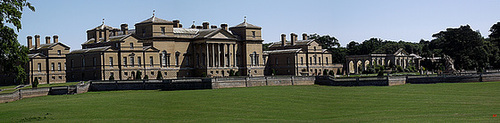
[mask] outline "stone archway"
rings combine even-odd
[[[356,72],[355,73],[359,74],[361,72],[360,69],[363,69],[363,65],[362,67],[363,64],[361,60],[358,60],[356,64]]]
[[[364,65],[363,69],[364,68],[363,70],[366,71],[368,68],[370,64],[370,61],[369,60],[365,60]]]

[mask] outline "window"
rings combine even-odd
[[[113,67],[113,57],[109,57],[109,63],[110,67]]]
[[[61,55],[61,50],[57,50],[58,57],[59,56]]]
[[[263,59],[264,64],[267,64],[266,60],[266,56],[264,56]]]
[[[123,57],[123,63],[124,67],[127,67],[127,57]]]
[[[287,65],[290,65],[290,59],[291,58],[287,57]]]
[[[179,57],[180,53],[178,52],[176,52],[175,57],[175,62],[176,66],[179,66]]]
[[[145,37],[146,36],[146,32],[145,29],[142,29],[142,36]]]
[[[130,56],[130,63],[132,64],[130,64],[133,68],[134,66],[134,61],[135,63],[134,58],[134,56]]]
[[[71,63],[69,64],[71,64],[71,68],[75,67],[74,66],[74,59],[71,59]]]
[[[252,37],[255,38],[256,36],[255,35],[255,31],[252,31]]]
[[[316,51],[316,47],[314,47],[314,51]]]
[[[164,35],[165,35],[165,27],[161,27],[161,34]]]
[[[312,57],[310,57],[309,64],[312,65]]]
[[[95,68],[97,60],[94,56],[93,58],[93,65]]]
[[[150,56],[150,67],[153,67],[153,56]]]
[[[301,59],[301,65],[303,65],[303,57],[299,58]]]
[[[118,48],[119,48],[119,43],[115,43],[115,47]]]
[[[110,72],[110,76],[113,76],[114,79],[114,73],[112,72]]]
[[[275,65],[278,65],[278,58],[275,58]]]
[[[141,57],[138,57],[137,61],[139,66],[141,66]]]
[[[59,79],[62,79],[62,76],[58,76]]]
[[[82,67],[85,67],[85,58],[82,58]]]
[[[124,72],[124,75],[127,76],[128,76],[128,72]]]
[[[318,64],[317,63],[317,59],[318,58],[314,57],[314,65]]]
[[[133,43],[130,43],[130,49],[134,49],[134,47]]]
[[[166,67],[167,65],[166,51],[162,51],[161,57],[162,61],[162,66]]]
[[[36,64],[38,65],[37,68],[38,68],[38,72],[41,72],[41,63]]]
[[[329,64],[328,57],[326,57],[326,65],[328,65]]]
[[[53,63],[51,63],[51,70],[54,71],[55,71],[55,64]]]
[[[187,55],[185,55],[185,58],[186,62],[185,60],[186,66],[189,66],[189,56]]]
[[[58,71],[61,71],[61,63],[59,61],[58,66]]]
[[[322,65],[322,61],[320,56],[319,59],[319,65]]]
[[[67,68],[67,65],[65,61],[64,63],[64,70],[68,69]]]

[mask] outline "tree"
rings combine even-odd
[[[269,49],[269,45],[273,44],[271,43],[263,43],[262,46],[262,50],[264,51],[268,51]]]
[[[32,88],[37,88],[38,84],[39,84],[38,79],[35,79],[32,84]]]
[[[432,35],[435,39],[432,42],[436,45],[435,48],[440,49],[442,54],[448,55],[455,60],[455,67],[458,69],[471,69],[488,66],[489,61],[488,57],[490,53],[486,51],[489,50],[485,46],[485,41],[478,31],[473,31],[469,25],[465,26],[461,26],[458,28],[449,28],[436,34]]]
[[[28,7],[31,11],[35,11],[35,9],[30,3],[25,0],[4,0],[0,2],[0,11],[1,15],[0,22],[0,57],[0,69],[1,67],[0,73],[5,74],[9,76],[14,76],[17,83],[11,83],[14,84],[21,84],[21,82],[26,82],[27,75],[23,67],[23,66],[27,64],[28,60],[27,53],[30,51],[24,46],[20,45],[17,39],[17,35],[14,30],[6,25],[6,23],[10,23],[19,31],[22,27],[21,23],[22,11],[24,7]],[[8,83],[2,83],[5,84],[10,84]]]
[[[158,80],[162,80],[163,79],[162,75],[160,71],[159,72],[158,70],[156,79]]]
[[[136,77],[135,78],[136,80],[140,80],[142,77],[141,78],[142,74],[141,71],[138,70],[136,73]]]
[[[498,45],[500,46],[500,22],[498,22],[492,26],[489,31],[492,33],[489,36],[490,39]]]

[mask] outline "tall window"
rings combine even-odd
[[[55,71],[55,64],[53,63],[51,63],[51,70],[54,71]]]
[[[153,56],[150,56],[150,67],[153,67]]]
[[[329,64],[328,57],[326,57],[326,65],[328,65]]]
[[[165,67],[167,66],[167,62],[166,51],[162,51],[161,58],[162,62],[162,66]]]
[[[138,57],[137,61],[139,66],[141,66],[141,57]]]
[[[85,64],[85,58],[82,58],[82,67],[83,67],[87,66]]]
[[[303,65],[303,57],[300,57],[301,61],[301,65]]]
[[[67,68],[67,65],[65,61],[64,63],[64,70],[68,69]]]
[[[135,63],[134,59],[134,56],[130,56],[130,64],[133,68],[134,66],[134,61]]]
[[[291,58],[287,57],[287,65],[290,65],[290,59]]]
[[[310,57],[309,62],[311,66],[313,64],[312,59],[312,57]]]
[[[144,29],[142,29],[142,36],[145,37],[146,35],[146,30]]]
[[[175,62],[176,66],[179,66],[179,59],[180,53],[178,52],[176,52],[175,57]]]
[[[255,38],[256,36],[255,35],[255,31],[252,31],[252,37]]]
[[[123,63],[124,67],[127,67],[127,57],[123,57]]]
[[[95,68],[97,60],[95,59],[97,58],[93,57],[93,65]]]
[[[38,72],[41,72],[41,63],[39,63],[37,64]]]
[[[317,63],[317,59],[318,58],[314,57],[314,65],[318,64]]]
[[[109,63],[110,67],[113,67],[113,57],[109,57]]]
[[[319,65],[322,65],[322,61],[320,56],[319,59]]]
[[[58,66],[58,71],[61,71],[61,63],[59,61]]]
[[[275,65],[278,65],[278,58],[275,57]]]

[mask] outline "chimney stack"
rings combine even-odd
[[[297,40],[297,35],[294,33],[292,33],[290,34],[291,38],[291,45],[295,45],[295,41]]]
[[[54,35],[53,37],[54,43],[58,43],[58,35]]]
[[[40,45],[40,35],[35,35],[35,44],[34,48],[37,49]]]
[[[122,33],[123,31],[123,35],[127,35],[128,33],[128,24],[122,24],[120,25],[121,29]]]
[[[33,44],[32,40],[32,36],[27,36],[27,41],[28,47],[30,50],[33,46],[33,45],[32,42]]]
[[[45,38],[46,42],[46,44],[50,44],[50,36],[46,36]]]
[[[225,30],[228,30],[228,27],[227,29],[228,25],[224,23],[220,25],[221,28]]]
[[[173,20],[174,25],[172,26],[175,28],[180,28],[179,23],[180,25],[180,21],[178,20]]]
[[[308,40],[307,34],[305,33],[303,33],[302,36],[303,40]]]
[[[203,27],[201,26],[196,26],[196,29],[203,29]]]
[[[286,35],[285,34],[281,34],[281,46],[284,47],[286,43]]]
[[[209,25],[209,22],[203,22],[202,25],[203,25],[203,29],[208,29]]]
[[[216,29],[218,27],[215,25],[211,25],[212,30],[213,29]]]

